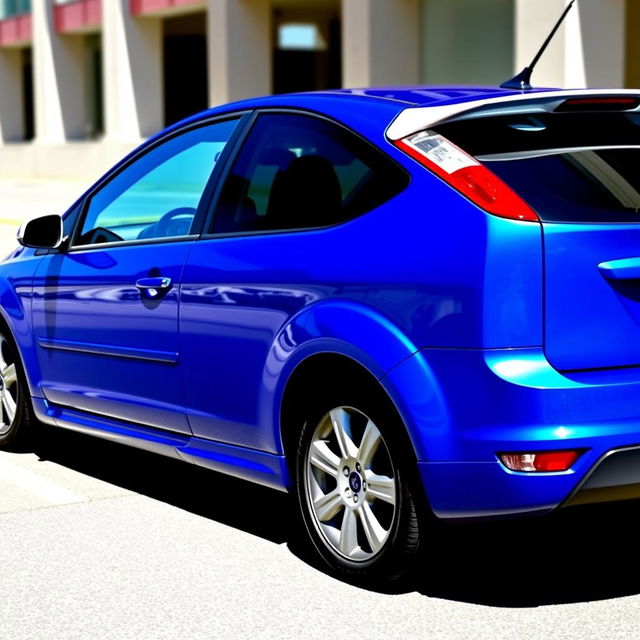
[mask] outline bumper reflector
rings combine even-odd
[[[565,450],[561,451],[551,451],[519,453],[500,453],[498,456],[502,463],[509,469],[513,471],[526,472],[555,472],[566,471],[578,458],[582,454],[582,450]]]

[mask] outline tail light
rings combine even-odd
[[[487,212],[500,217],[525,221],[539,221],[537,214],[507,185],[484,165],[442,136],[432,131],[426,130],[393,142],[397,147],[444,180],[448,184]]]
[[[568,470],[572,465],[582,454],[583,450],[564,450],[560,451],[553,451],[518,453],[500,453],[499,457],[502,463],[509,469],[513,471],[530,472],[559,472]]]

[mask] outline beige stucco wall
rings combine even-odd
[[[380,85],[416,84],[419,80],[419,25],[420,5],[418,0],[342,0],[342,27],[343,85],[349,87],[362,87]]]

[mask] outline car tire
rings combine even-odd
[[[25,442],[29,437],[36,421],[32,411],[22,366],[14,341],[5,329],[0,327],[0,449],[9,449]]]
[[[411,461],[415,459],[400,436],[405,427],[395,411],[380,393],[337,393],[330,394],[308,409],[299,438],[296,459],[296,484],[297,501],[308,538],[319,555],[335,574],[354,583],[363,583],[368,586],[381,585],[407,577],[419,548],[420,526],[414,496]]]

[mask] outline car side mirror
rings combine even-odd
[[[63,238],[63,222],[61,216],[53,214],[39,217],[25,223],[20,229],[17,236],[18,241],[22,246],[40,249],[53,249],[57,248],[61,245]]]

